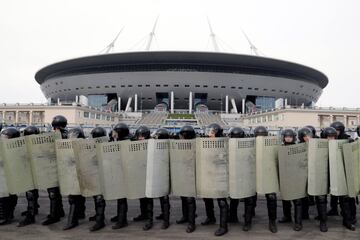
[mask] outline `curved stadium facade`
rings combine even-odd
[[[218,111],[247,112],[261,109],[274,108],[277,100],[282,100],[292,106],[310,106],[318,100],[323,90],[328,83],[327,77],[322,73],[312,68],[291,62],[256,56],[210,52],[186,52],[168,51],[158,52],[148,51],[146,52],[132,52],[98,55],[62,61],[45,67],[36,73],[35,78],[49,102],[73,102],[79,99],[86,99],[87,104],[94,107],[109,107],[114,111],[124,110],[129,111],[149,110],[161,105],[171,109],[195,109],[199,106],[205,106],[211,110]]]

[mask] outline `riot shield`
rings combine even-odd
[[[196,197],[196,177],[195,173],[196,153],[196,142],[195,138],[190,140],[170,140],[170,156],[171,188],[172,194],[176,196],[192,197]]]
[[[203,198],[225,198],[229,196],[228,167],[228,138],[198,138],[196,142],[196,184],[197,196]]]
[[[329,155],[330,177],[330,193],[335,196],[344,196],[348,194],[347,186],[346,181],[345,169],[344,165],[342,149],[343,144],[344,144],[348,142],[348,140],[329,140]]]
[[[302,143],[298,144],[284,146],[280,146],[278,152],[279,168],[280,188],[280,192],[283,200],[292,200],[299,199],[303,198],[307,196],[307,177],[308,173],[307,158],[307,143]]]
[[[122,160],[124,169],[124,174],[127,185],[127,198],[132,199],[137,199],[145,197],[146,183],[146,176],[147,156],[147,152],[148,140],[142,140],[140,141],[123,141],[121,146],[122,150],[121,152],[122,156]]]
[[[9,193],[7,183],[5,172],[4,165],[3,157],[1,153],[0,154],[0,198],[9,196]],[[2,151],[2,142],[0,138],[0,151]]]
[[[125,198],[127,197],[127,189],[124,175],[121,150],[121,142],[109,142],[105,143],[97,143],[96,147],[97,157],[99,164],[99,168],[100,184],[104,198],[107,200],[113,200]]]
[[[348,193],[349,197],[356,197],[359,193],[359,146],[357,142],[352,142],[354,143],[345,143],[343,146],[343,151],[345,170],[347,183]]]
[[[146,185],[146,197],[151,198],[156,198],[165,196],[170,193],[170,182],[169,149],[169,140],[165,139],[157,140],[151,138],[148,142],[147,158]]]
[[[278,155],[278,148],[281,144],[281,139],[276,136],[266,137],[260,136],[256,138],[256,180],[257,192],[260,194],[275,193],[279,192]]]
[[[308,143],[308,194],[314,196],[328,195],[329,190],[329,145],[327,139],[319,139],[311,138]]]
[[[256,170],[255,147],[255,138],[230,138],[229,141],[229,193],[231,198],[238,199],[249,197],[256,195]]]
[[[107,142],[107,137],[101,138],[80,139],[74,143],[75,158],[77,173],[78,178],[81,192],[81,195],[85,197],[89,197],[98,195],[102,195],[100,184],[99,171],[99,167],[98,160],[96,154],[96,143]]]
[[[77,141],[80,139],[60,139],[55,141],[56,152],[57,162],[57,166],[59,182],[60,189],[62,195],[81,195],[81,193],[78,179],[75,161],[75,155],[73,146],[75,141]]]
[[[27,155],[26,143],[24,137],[19,137],[21,138],[7,139],[2,140],[2,148],[4,164],[5,173],[7,181],[9,193],[12,194],[17,194],[26,192],[35,188],[32,174],[30,161]]]
[[[56,160],[55,141],[55,133],[43,133],[45,134],[33,135],[25,136],[27,149],[30,160],[33,176],[35,187],[40,190],[45,190],[49,188],[58,187],[59,185],[58,177]]]

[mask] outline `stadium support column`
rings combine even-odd
[[[57,98],[57,105],[61,105],[60,98]]]
[[[288,99],[286,97],[285,100],[284,107],[286,108],[288,104]]]
[[[173,115],[174,111],[174,93],[172,90],[170,94],[171,95],[171,99],[170,110]]]
[[[132,100],[132,97],[129,97],[126,105],[125,112],[128,112],[129,111]]]
[[[235,99],[233,98],[231,98],[231,103],[233,108],[236,114],[237,113],[238,113],[237,107],[236,106]]]
[[[245,98],[243,98],[242,101],[242,114],[245,114],[246,110],[245,112]]]
[[[118,97],[118,112],[122,111],[121,110],[121,97]]]
[[[133,100],[135,101],[134,104],[134,112],[137,112],[138,108],[138,97],[136,93],[134,96],[135,99]]]
[[[225,97],[225,113],[228,113],[229,111],[229,103],[228,105],[229,101],[229,98],[227,94]]]
[[[192,92],[190,92],[189,95],[189,114],[193,113],[192,112]]]

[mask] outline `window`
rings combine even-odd
[[[252,90],[252,88],[250,87],[248,87],[248,90]]]
[[[156,84],[156,87],[160,87],[160,85],[158,84]]]
[[[100,87],[101,86],[97,86],[95,87],[99,89]]]
[[[121,87],[125,87],[125,85],[121,85]]]
[[[243,89],[243,87],[238,87],[238,89]]]
[[[138,87],[142,87],[141,83],[139,86],[138,84]]]
[[[179,87],[179,85],[177,84],[175,84],[174,87]]]
[[[204,88],[207,88],[209,86],[207,85],[203,85]]]
[[[201,86],[199,85],[195,85],[196,88],[199,88]]]
[[[116,86],[114,85],[111,86],[112,88],[116,88]]]
[[[150,87],[151,86],[147,84],[146,87]]]
[[[255,91],[256,89],[256,91],[260,89],[258,88],[254,88]]]
[[[217,88],[219,87],[215,85],[214,87],[213,85],[213,88]]]
[[[168,87],[168,84],[164,84],[163,87]]]
[[[132,85],[128,85],[128,87],[132,87]]]
[[[237,87],[232,86],[231,89],[235,89]]]
[[[88,89],[92,89],[92,87],[88,87]]]
[[[187,85],[185,85],[186,88],[187,86],[187,88],[191,86]]]
[[[221,86],[221,88],[227,88],[225,86]]]
[[[109,86],[107,85],[105,85],[105,88],[109,88]]]
[[[89,112],[84,112],[84,118],[89,118]]]

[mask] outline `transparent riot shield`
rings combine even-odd
[[[59,182],[60,189],[62,195],[81,195],[80,187],[77,174],[75,159],[75,155],[73,146],[75,141],[78,141],[78,139],[60,139],[55,141],[56,151],[57,162],[57,166]]]
[[[228,169],[228,138],[198,138],[196,142],[196,185],[197,193],[198,197],[205,198],[225,198],[229,196],[229,183],[228,178],[229,174]]]
[[[122,159],[121,149],[122,149],[121,142],[109,142],[105,143],[97,143],[96,148],[97,154],[97,158],[99,162],[99,170],[100,182],[103,195],[106,200],[113,200],[125,198],[127,197],[127,190],[124,173],[124,169]]]
[[[171,188],[172,194],[176,196],[192,197],[196,197],[196,177],[195,173],[196,161],[196,142],[195,138],[190,140],[170,140],[170,156]]]
[[[313,196],[317,196],[326,195],[329,193],[329,145],[327,139],[319,139],[311,138],[308,143],[308,194]]]
[[[9,192],[7,184],[6,176],[5,172],[3,156],[1,155],[4,155],[0,153],[0,198],[9,196]],[[1,138],[0,140],[0,149],[2,152],[2,143],[3,145]]]
[[[9,193],[13,194],[17,194],[26,192],[35,188],[32,174],[30,161],[27,154],[26,142],[24,137],[19,137],[21,138],[7,139],[2,140],[2,148],[4,164]]]
[[[278,155],[278,148],[281,144],[281,138],[274,136],[266,137],[260,136],[256,138],[256,180],[257,192],[260,194],[275,193],[279,192]]]
[[[347,143],[343,144],[343,153],[345,169],[346,177],[348,192],[349,197],[356,197],[359,193],[359,146],[357,142],[352,142],[354,143]]]
[[[302,143],[298,144],[284,146],[280,146],[278,152],[279,168],[280,188],[280,192],[283,200],[292,200],[299,199],[303,198],[307,196],[307,176],[308,174],[307,143]]]
[[[78,178],[81,192],[84,197],[89,197],[98,195],[102,195],[100,183],[99,169],[99,165],[98,160],[96,154],[96,143],[107,142],[107,137],[101,138],[80,139],[74,143],[75,158],[77,173]]]
[[[169,140],[167,139],[155,140],[157,139],[150,139],[148,142],[147,160],[146,183],[146,197],[151,198],[156,198],[168,195],[170,192],[170,169],[169,162]]]
[[[40,190],[45,190],[49,188],[58,187],[59,185],[57,169],[56,157],[55,144],[55,133],[44,133],[37,135],[30,135],[25,137],[27,149],[30,160],[34,181],[35,187]]]
[[[229,141],[229,189],[230,197],[236,199],[240,199],[256,195],[256,169],[255,146],[255,138],[230,138]]]
[[[342,149],[343,144],[347,143],[349,141],[347,140],[329,140],[329,155],[330,177],[330,193],[335,196],[344,196],[348,194],[345,171],[343,156]]]
[[[145,197],[146,183],[146,176],[147,156],[147,152],[148,140],[142,140],[140,141],[126,141],[122,142],[121,151],[124,170],[124,175],[126,180],[127,186],[127,198],[132,199],[139,199]]]

